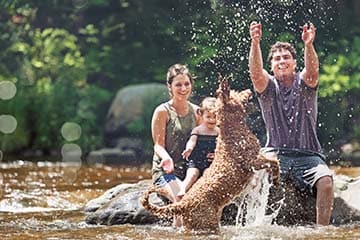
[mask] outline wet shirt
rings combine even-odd
[[[189,155],[189,159],[197,161],[206,162],[206,163],[212,161],[212,159],[208,159],[208,154],[210,153],[214,153],[216,146],[216,140],[217,136],[215,135],[207,135],[191,134],[197,136],[197,140],[196,145],[193,150],[190,156]]]
[[[317,87],[313,88],[306,86],[305,82],[300,78],[300,74],[297,73],[292,86],[287,88],[283,86],[272,76],[270,77],[268,86],[258,97],[267,133],[267,138],[266,147],[294,148],[299,149],[303,149],[321,152],[321,147],[317,137],[316,130],[317,115],[318,111],[317,106]]]
[[[165,148],[169,154],[172,158],[174,163],[174,170],[173,174],[177,176],[181,179],[185,178],[186,170],[186,161],[182,158],[181,153],[185,149],[186,143],[189,137],[192,130],[197,124],[196,120],[196,116],[193,108],[189,102],[189,110],[188,114],[182,117],[178,116],[176,112],[172,110],[168,102],[164,104],[169,116],[169,120],[166,126],[165,143]],[[165,174],[162,168],[158,166],[161,161],[161,159],[154,153],[152,171],[152,177],[154,182],[161,176]]]

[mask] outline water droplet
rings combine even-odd
[[[81,131],[81,127],[79,124],[72,122],[65,122],[61,128],[61,133],[64,139],[68,141],[74,141],[79,139],[81,135],[82,129]]]
[[[76,181],[77,177],[78,169],[70,167],[66,167],[66,169],[65,167],[62,173],[63,176],[62,176],[64,180],[68,183],[74,183]]]
[[[17,125],[17,121],[16,118],[11,115],[0,115],[0,131],[4,133],[4,134],[8,134],[13,133],[16,129]]]
[[[62,160],[65,162],[77,163],[81,163],[82,150],[81,149],[79,145],[71,143],[72,144],[65,144],[63,145],[61,150]]]
[[[14,83],[9,81],[1,81],[0,84],[0,99],[4,100],[8,100],[14,97],[16,93],[17,89]]]

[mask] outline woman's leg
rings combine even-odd
[[[160,187],[165,189],[167,193],[164,197],[165,197],[174,203],[179,201],[182,199],[177,196],[180,190],[181,190],[182,182],[180,179],[173,175],[169,174],[162,177],[163,181],[163,182]],[[173,219],[173,225],[176,227],[181,227],[182,225],[182,218],[180,217],[176,217],[176,215]]]

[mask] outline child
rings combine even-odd
[[[182,153],[183,158],[189,161],[185,179],[182,183],[181,188],[178,194],[179,197],[183,196],[188,190],[196,181],[210,165],[214,157],[214,152],[216,145],[216,139],[220,131],[218,126],[216,126],[216,116],[214,111],[215,107],[216,98],[212,97],[206,97],[202,102],[199,109],[198,108],[198,113],[201,117],[201,124],[196,127],[192,130],[190,138],[186,144],[186,148]]]

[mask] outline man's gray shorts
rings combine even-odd
[[[301,150],[293,149],[283,149],[267,148],[263,148],[261,151],[264,155],[269,156],[269,153],[275,154],[275,155],[280,161],[280,173],[282,181],[290,181],[294,183],[296,187],[302,191],[309,191],[314,194],[314,187],[316,183],[321,177],[328,176],[332,177],[333,173],[328,167],[324,161],[324,157],[319,153]]]

